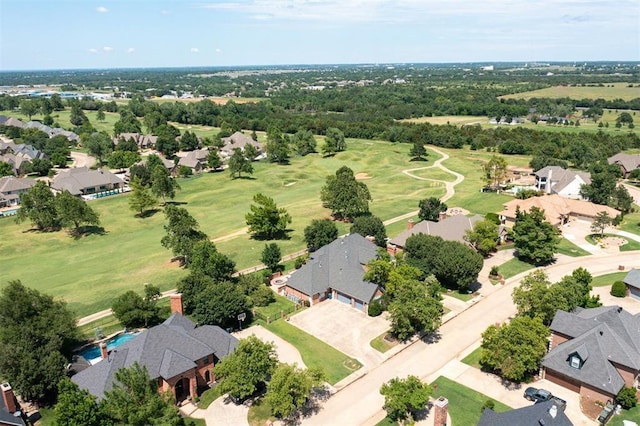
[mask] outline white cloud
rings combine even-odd
[[[193,47],[190,50],[190,52],[195,53],[199,53],[199,48]]]
[[[94,48],[90,48],[89,50],[88,48],[88,52],[93,54],[98,53],[98,50]]]
[[[222,51],[222,49],[218,48],[216,48],[215,51],[217,53],[221,53]]]
[[[109,46],[105,46],[101,49],[105,52],[110,52],[114,50],[115,49]]]
[[[169,15],[170,13],[170,11],[166,10],[162,10],[161,9],[160,14],[165,15]]]
[[[135,52],[135,48],[131,47],[129,48],[125,51],[129,54],[130,54]]]
[[[108,11],[108,9],[107,8],[103,6],[100,6],[96,8],[96,11],[99,13],[107,13]]]

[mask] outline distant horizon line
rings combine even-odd
[[[520,64],[524,65],[531,64],[570,64],[574,65],[581,64],[631,64],[640,65],[640,60],[557,60],[553,61],[541,60],[522,61],[510,60],[502,61],[471,61],[417,62],[373,62],[351,63],[292,63],[274,64],[226,65],[147,66],[126,66],[103,68],[96,68],[92,67],[82,68],[50,68],[18,69],[0,69],[0,73],[31,72],[65,72],[113,70],[169,70],[192,69],[228,69],[232,70],[239,69],[266,68],[278,68],[283,67],[287,68],[298,67],[308,68],[317,67],[345,67],[349,66],[372,67],[404,66],[427,65],[497,65]]]

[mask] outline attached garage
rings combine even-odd
[[[580,383],[575,380],[554,371],[546,369],[544,378],[554,383],[564,387],[576,393],[580,393]]]
[[[351,305],[351,297],[344,294],[340,292],[336,292],[337,296],[337,300],[343,303],[345,303]]]
[[[364,302],[360,301],[361,300],[354,299],[354,307],[359,310],[362,311],[363,311],[364,306]]]
[[[636,299],[640,299],[640,270],[634,268],[630,270],[623,280],[627,287],[630,296]]]
[[[629,295],[634,298],[640,300],[640,289],[635,287],[630,286],[628,285],[627,287],[629,291]]]

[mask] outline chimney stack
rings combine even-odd
[[[411,219],[409,219],[407,223],[407,229],[409,230],[413,228],[414,226],[414,221]]]
[[[104,359],[108,358],[108,354],[107,345],[105,342],[101,342],[99,345],[100,350],[101,354],[101,358]]]
[[[448,406],[448,401],[445,397],[441,397],[437,399],[435,403],[434,422],[434,426],[447,426]]]
[[[440,212],[438,216],[438,221],[441,221],[447,218],[447,214],[445,210],[444,212]]]
[[[5,406],[8,412],[12,414],[18,411],[18,405],[15,396],[11,387],[9,383],[0,384],[0,390],[2,391],[2,395]]]
[[[178,313],[182,315],[183,311],[182,294],[179,293],[175,294],[171,294],[170,299],[171,313]]]

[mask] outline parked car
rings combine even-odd
[[[558,397],[554,395],[549,399],[555,403],[555,405],[563,411],[565,411],[567,403],[565,400]],[[546,401],[540,400],[536,400],[534,404],[540,403]]]
[[[540,402],[547,401],[552,398],[552,393],[544,389],[540,389],[532,387],[527,387],[524,392],[524,397],[528,400],[535,402]]]

